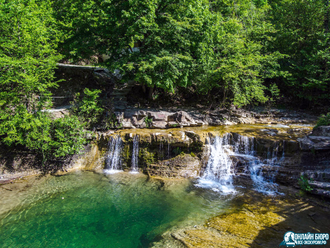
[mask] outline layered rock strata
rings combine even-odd
[[[293,123],[310,123],[315,121],[316,117],[303,113],[299,113],[294,111],[278,110],[278,109],[250,111],[233,107],[234,108],[228,109],[205,110],[189,109],[185,109],[185,111],[176,111],[173,109],[164,110],[142,109],[123,109],[125,110],[115,112],[118,123],[122,123],[122,128],[158,128],[162,129],[166,128],[185,127],[193,127],[207,125],[215,126],[218,125],[253,124],[271,124],[282,123],[286,124]]]

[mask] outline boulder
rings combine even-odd
[[[164,121],[153,121],[151,124],[150,128],[151,126],[151,128],[164,129],[167,127],[167,123]]]
[[[160,111],[162,112],[155,112],[149,111],[148,110],[147,115],[150,117],[155,121],[159,121],[166,122],[169,114],[166,112]]]
[[[133,126],[130,119],[128,118],[124,118],[121,123],[122,123],[122,127],[126,129],[128,129],[135,128],[135,126]]]
[[[131,119],[133,125],[137,127],[144,123],[144,119],[142,119],[138,120],[136,116],[133,116]]]
[[[195,122],[194,120],[187,112],[183,111],[178,111],[180,112],[177,112],[173,115],[169,115],[168,117],[168,121],[171,122],[171,121],[175,121],[181,124],[191,124],[189,123],[195,124]]]

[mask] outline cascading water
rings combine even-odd
[[[210,147],[210,156],[203,176],[199,180],[197,186],[219,190],[225,193],[230,193],[234,192],[233,179],[233,167],[234,167],[232,158],[236,157],[245,168],[243,173],[248,174],[251,179],[252,179],[255,190],[268,194],[273,194],[277,193],[277,184],[275,183],[275,179],[279,165],[284,158],[284,147],[283,149],[282,156],[279,156],[280,144],[279,142],[275,142],[273,146],[269,148],[266,159],[262,159],[257,156],[256,142],[255,138],[236,134],[232,137],[231,134],[227,134],[222,137],[216,137]]]
[[[138,173],[138,162],[139,146],[139,136],[137,135],[135,135],[133,139],[133,147],[131,163],[131,173]]]
[[[264,161],[256,156],[255,141],[255,137],[250,137],[238,135],[237,142],[233,142],[233,151],[235,152],[230,155],[237,157],[241,157],[245,159],[244,162],[246,165],[246,172],[249,173],[254,185],[254,187],[257,191],[268,194],[273,194],[277,193],[277,187],[278,185],[274,182],[280,162],[284,159],[284,147],[283,150],[282,156],[279,160],[278,155],[279,145],[276,141],[272,148],[268,148],[267,157]],[[263,175],[263,168],[267,167],[269,168],[267,175]]]
[[[210,147],[210,155],[206,169],[203,176],[199,181],[198,186],[203,187],[210,187],[217,191],[218,189],[224,193],[232,193],[235,191],[232,183],[233,179],[232,166],[233,165],[227,150],[228,142],[228,134],[223,137],[217,136],[214,140]]]
[[[104,172],[106,173],[110,173],[110,174],[122,171],[121,168],[121,156],[120,158],[122,147],[122,139],[118,136],[114,137],[111,137],[109,140],[109,149],[106,155],[106,159],[105,168]]]

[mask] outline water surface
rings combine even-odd
[[[90,172],[75,172],[63,176],[49,177],[38,181],[28,187],[20,189],[20,196],[19,203],[15,202],[15,207],[8,211],[0,211],[0,247],[134,247],[147,247],[168,229],[188,225],[200,224],[208,218],[217,214],[230,211],[232,207],[230,202],[231,196],[222,196],[211,191],[195,188],[189,180],[164,180],[151,179],[141,174],[119,173],[111,175],[107,175]],[[11,204],[7,196],[7,204]],[[15,198],[15,194],[10,197]]]

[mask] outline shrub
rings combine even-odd
[[[152,118],[150,116],[150,119],[147,115],[144,119],[144,121],[146,125],[147,129],[148,128],[150,127],[152,122]]]
[[[298,183],[299,185],[302,190],[308,192],[312,191],[313,189],[309,183],[308,179],[306,175],[301,175],[298,181]]]
[[[5,122],[0,125],[0,134],[3,135],[2,140],[3,143],[8,146],[17,145],[22,145],[38,154],[42,154],[42,163],[44,164],[47,160],[57,158],[64,157],[78,153],[86,142],[86,132],[83,123],[75,116],[66,116],[63,118],[52,120],[47,112],[28,113],[26,109],[22,108],[17,114],[12,116]]]
[[[78,117],[74,116],[66,116],[63,118],[57,119],[52,123],[51,136],[52,139],[50,143],[51,155],[57,158],[60,157],[64,157],[68,155],[73,155],[80,152],[83,148],[86,143],[86,132],[84,129],[84,125],[79,121]]]
[[[325,115],[324,114],[320,116],[317,122],[317,125],[314,127],[322,126],[326,126],[330,125],[330,112]]]
[[[79,119],[87,124],[88,127],[91,127],[99,121],[102,116],[105,110],[101,107],[99,99],[99,95],[101,92],[101,90],[90,90],[86,87],[84,90],[84,94],[81,98],[80,93],[76,94],[73,102],[72,103],[73,107],[71,108],[71,112],[75,115],[79,117]]]

